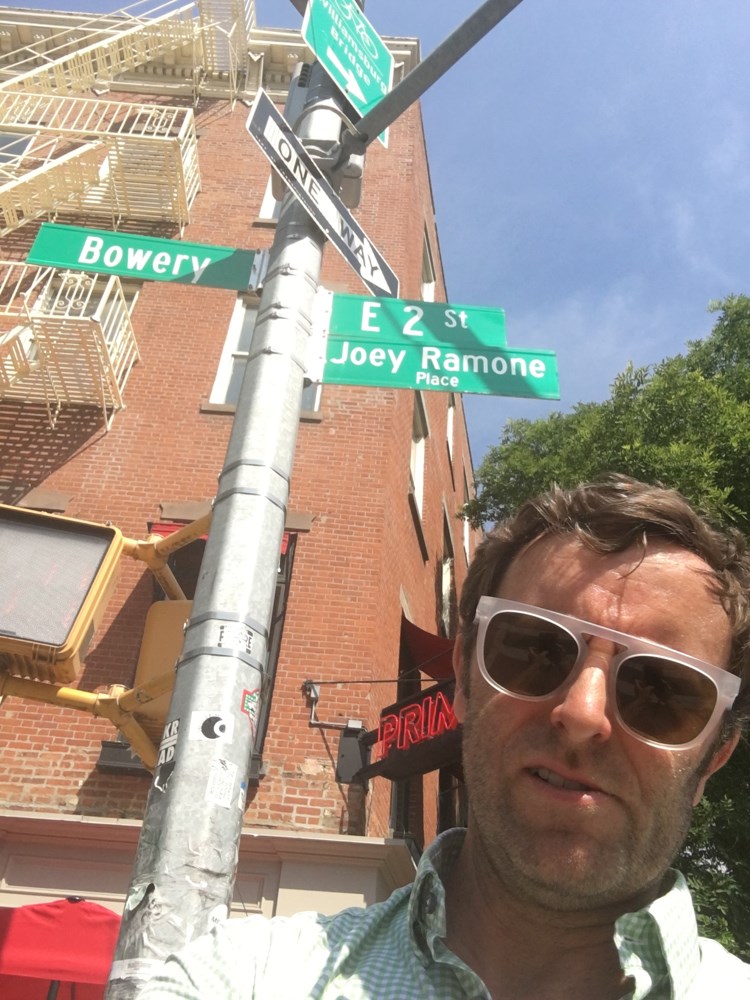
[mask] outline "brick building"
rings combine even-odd
[[[0,503],[118,526],[128,539],[166,536],[208,511],[224,456],[257,308],[258,293],[25,264],[43,222],[250,250],[270,247],[277,213],[267,161],[246,132],[247,107],[260,85],[282,107],[294,65],[310,58],[298,32],[257,26],[252,1],[199,0],[197,14],[162,5],[156,16],[86,15],[0,7]],[[455,746],[434,755],[426,738],[419,764],[382,767],[375,744],[382,710],[416,694],[445,672],[445,653],[456,626],[455,603],[476,537],[456,515],[474,487],[461,398],[451,393],[313,385],[305,390],[274,612],[270,669],[275,669],[271,708],[253,759],[234,911],[276,913],[375,901],[412,876],[414,852],[465,809]],[[0,652],[0,907],[76,894],[119,910],[127,885],[151,776],[108,720],[38,699],[55,677],[21,691],[16,661]],[[402,299],[446,299],[424,136],[418,107],[412,107],[391,129],[389,147],[374,143],[367,153],[361,204],[354,214],[400,278]],[[168,601],[146,565],[124,554],[114,591],[73,686],[104,694],[173,665],[188,606]],[[328,246],[321,279],[326,289],[366,294],[351,268]],[[189,600],[205,543],[199,538],[173,555],[170,565]],[[400,78],[420,57],[416,39],[388,39]],[[352,757],[371,751],[370,782],[353,777]],[[386,714],[396,727],[416,719],[400,706]],[[164,705],[150,727],[156,747]]]

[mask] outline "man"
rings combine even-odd
[[[707,779],[731,757],[750,696],[750,559],[740,536],[715,530],[673,491],[614,476],[602,483],[547,494],[527,503],[483,542],[470,569],[460,603],[462,626],[454,660],[457,682],[454,710],[464,725],[463,754],[470,804],[468,830],[443,833],[423,856],[414,885],[398,890],[385,903],[328,917],[309,913],[270,921],[259,918],[228,922],[171,959],[142,995],[149,998],[380,1000],[487,998],[494,1000],[702,1000],[750,998],[750,968],[714,942],[699,938],[687,884],[669,865],[681,846]]]

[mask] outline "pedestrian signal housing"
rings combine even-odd
[[[68,683],[76,677],[115,583],[123,544],[121,532],[117,528],[8,506],[0,506],[0,671],[46,681]]]

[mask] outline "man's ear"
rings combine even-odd
[[[463,644],[462,633],[459,632],[456,637],[453,649],[453,669],[456,683],[454,696],[453,707],[454,714],[460,723],[464,722],[466,715],[466,702],[467,694],[465,687]]]
[[[738,728],[731,737],[721,743],[707,763],[701,776],[693,799],[693,806],[697,805],[703,796],[706,784],[709,778],[728,762],[738,743],[740,737],[740,733]]]

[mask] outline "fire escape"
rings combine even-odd
[[[198,0],[198,17],[193,16],[194,5],[167,0],[154,10],[136,13],[146,0],[115,14],[92,16],[0,9],[0,238],[35,220],[92,220],[101,227],[170,225],[182,232],[201,184],[192,103],[205,96],[235,100],[257,76],[249,50],[249,34],[254,25],[254,0]],[[138,353],[129,318],[127,299],[119,279],[41,268],[0,260],[0,399],[45,403],[52,426],[62,405],[100,406],[107,426],[123,404],[122,391]],[[140,90],[166,95],[163,104],[111,99],[106,96],[110,90],[136,92]]]

